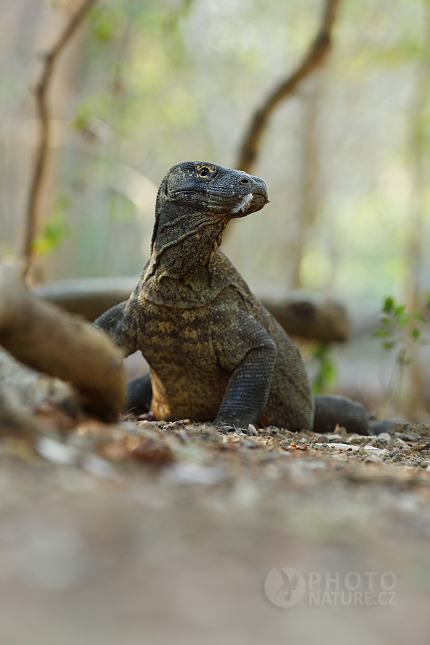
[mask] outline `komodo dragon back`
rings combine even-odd
[[[264,180],[246,173],[205,162],[183,162],[171,168],[161,183],[156,200],[156,215],[149,260],[142,272],[138,285],[128,300],[105,312],[94,324],[108,333],[127,355],[139,349],[149,364],[151,373],[130,381],[128,407],[140,412],[150,409],[158,420],[192,419],[198,421],[211,421],[247,428],[249,424],[273,425],[295,431],[313,428],[315,403],[305,365],[299,351],[284,330],[255,297],[234,267],[219,249],[223,232],[229,221],[261,210],[269,200]],[[352,423],[355,430],[367,434],[367,421],[363,407],[342,397],[323,397],[317,401],[316,428],[322,431],[333,430],[336,424]]]

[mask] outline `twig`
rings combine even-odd
[[[280,102],[292,94],[303,79],[322,64],[330,51],[332,30],[335,21],[340,0],[326,0],[323,16],[319,30],[302,61],[293,73],[292,73],[276,87],[252,117],[242,143],[237,162],[236,167],[247,172],[250,171],[257,157],[263,135],[268,123],[269,117]]]
[[[39,216],[43,186],[45,180],[51,136],[49,103],[48,105],[48,93],[52,79],[55,65],[59,56],[82,22],[87,12],[98,0],[84,0],[80,8],[70,19],[54,45],[48,52],[43,55],[44,64],[40,78],[35,89],[35,94],[37,105],[37,110],[40,121],[40,132],[39,143],[31,183],[28,203],[26,233],[24,253],[28,272],[33,255],[33,241],[35,237]]]

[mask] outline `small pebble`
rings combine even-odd
[[[364,461],[366,462],[364,463],[369,463],[382,464],[383,462],[383,460],[381,458],[374,454],[370,454]]]
[[[242,443],[242,447],[250,449],[254,449],[257,447],[255,443],[248,440],[243,440]]]
[[[400,446],[401,447],[409,448],[408,444],[402,439],[398,437],[396,437],[394,441],[396,445]]]
[[[137,422],[137,424],[136,425],[145,430],[157,430],[157,426],[149,421],[145,420],[144,420]],[[120,423],[120,427],[121,427],[129,432],[131,428],[127,427],[124,427],[124,425]]]
[[[381,441],[390,442],[392,441],[392,438],[388,433],[384,432],[383,432],[378,435],[377,436],[377,440]]]
[[[171,427],[176,429],[177,428],[184,428],[185,426],[185,425],[184,421],[180,420],[178,420],[173,423]]]
[[[178,431],[178,435],[180,438],[184,443],[188,443],[190,440],[190,439],[185,429],[181,429]]]
[[[75,463],[78,456],[78,451],[75,447],[63,444],[58,441],[45,437],[41,437],[37,442],[35,447],[38,453],[46,459],[46,460],[59,465],[71,464]]]
[[[90,474],[98,478],[103,478],[110,479],[115,477],[115,472],[113,468],[110,463],[106,460],[96,455],[90,453],[83,456],[81,463],[82,468]]]
[[[143,420],[152,421],[154,418],[154,416],[152,412],[147,412],[149,413],[144,413],[138,416],[138,420]]]

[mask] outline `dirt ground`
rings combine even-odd
[[[8,437],[0,441],[1,520],[0,525],[0,642],[5,645],[49,645],[234,644],[318,643],[421,645],[430,643],[430,472],[429,427],[425,426],[398,426],[395,436],[361,437],[341,430],[335,435],[294,434],[277,429],[253,430],[251,435],[185,421],[168,424],[123,419],[119,425],[107,426],[95,421],[83,421],[71,430],[58,412],[41,409],[38,415],[62,430],[32,444]]]

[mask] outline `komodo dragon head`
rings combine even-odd
[[[197,161],[174,165],[162,181],[157,195],[155,223],[151,246],[152,261],[157,265],[162,256],[167,271],[175,269],[181,272],[207,263],[220,244],[223,230],[231,219],[241,217],[260,210],[268,201],[267,189],[264,180],[244,172],[223,167],[212,163]]]
[[[161,184],[157,206],[161,206],[160,201],[165,203],[173,201],[177,206],[185,205],[188,212],[195,210],[201,211],[202,207],[207,211],[217,214],[228,214],[232,217],[239,217],[260,210],[268,201],[266,183],[261,179],[241,171],[235,170],[206,162],[183,162],[171,168]]]

